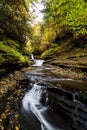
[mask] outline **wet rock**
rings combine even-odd
[[[23,72],[21,71],[15,71],[14,73],[7,75],[9,76],[3,77],[0,81],[0,129],[3,130],[17,130],[21,129],[20,126],[20,117],[19,110],[21,103],[20,105],[20,100],[22,99],[24,91],[23,92],[25,85],[27,90],[27,86],[29,82],[24,71]]]

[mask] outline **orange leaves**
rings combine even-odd
[[[0,125],[0,130],[4,130],[4,126],[2,125]]]
[[[16,121],[19,117],[19,114],[16,114],[15,117]]]
[[[17,126],[15,126],[15,130],[19,130],[19,127]]]
[[[6,118],[6,114],[4,113],[2,113],[1,116],[2,119],[5,119]]]

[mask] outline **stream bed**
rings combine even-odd
[[[77,93],[71,92],[61,88],[61,84],[72,85],[74,85],[74,87],[79,84],[83,86],[83,85],[87,85],[87,82],[79,82],[69,78],[66,78],[58,76],[57,77],[53,75],[52,76],[51,69],[54,69],[52,68],[48,68],[42,65],[44,61],[39,60],[35,60],[35,64],[33,65],[31,70],[27,72],[26,73],[29,79],[29,88],[25,93],[25,94],[22,100],[21,110],[21,120],[22,130],[75,130],[73,129],[80,130],[87,130],[87,98],[82,96]]]

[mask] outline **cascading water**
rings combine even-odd
[[[43,94],[45,90],[40,86],[35,83],[32,89],[27,93],[26,94],[23,100],[23,106],[26,111],[28,111],[30,108],[31,110],[35,115],[38,119],[40,121],[42,130],[44,130],[44,126],[47,127],[49,127],[48,123],[45,121],[43,116],[42,115],[43,112],[46,111],[47,108],[42,106],[41,101],[40,103]],[[49,130],[51,130],[50,127]]]
[[[30,86],[28,86],[32,89],[30,89],[26,92],[24,97],[22,101],[21,113],[22,117],[22,126],[23,124],[22,130],[73,130],[74,127],[75,128],[78,130],[87,130],[87,121],[86,123],[87,118],[85,115],[87,112],[87,108],[84,103],[80,102],[83,101],[82,97],[79,97],[78,93],[72,93],[65,90],[60,87],[60,88],[52,86],[50,89],[49,83],[51,83],[51,85],[55,83],[58,84],[60,83],[64,85],[80,85],[81,83],[80,81],[80,83],[71,79],[60,77],[56,77],[50,73],[51,69],[54,69],[52,68],[44,68],[43,66],[42,68],[43,60],[40,60],[34,59],[34,57],[32,53],[31,57],[35,64],[32,66],[37,66],[36,67],[32,67],[34,69],[28,70],[30,71],[25,74],[27,74],[30,81]],[[69,122],[67,122],[67,120],[61,112],[60,109],[53,111],[51,108],[52,105],[54,105],[54,103],[58,105],[58,109],[60,107],[65,113],[67,115],[71,117],[73,122],[72,125],[73,129],[72,127],[71,129]],[[85,85],[83,84],[83,82],[81,86]],[[38,66],[40,66],[42,67],[38,67],[37,67]],[[47,70],[47,74],[46,72]],[[44,70],[46,71],[43,71]],[[75,86],[74,87],[75,89]]]
[[[31,55],[31,59],[34,60],[34,57],[32,53]]]
[[[42,66],[45,61],[43,60],[41,60],[35,59],[33,54],[31,54],[31,58],[34,62],[35,63],[31,66]]]
[[[62,122],[61,124],[60,121],[61,119],[64,124],[64,120],[63,120],[58,116],[57,116],[55,121],[52,119],[55,118],[55,112],[52,112],[52,111],[48,109],[47,102],[48,101],[46,87],[39,85],[36,83],[35,83],[30,91],[26,93],[23,99],[22,104],[24,110],[28,112],[29,112],[30,109],[37,118],[41,124],[41,130],[70,130],[72,129],[63,128],[66,126],[62,126]],[[42,101],[44,96],[45,105],[44,106],[41,102],[41,99]]]
[[[22,125],[23,123],[26,124],[24,123],[29,122],[27,124],[27,128],[25,125],[23,130],[35,130],[33,129],[38,130],[71,130],[70,126],[69,125],[64,119],[64,117],[60,116],[62,115],[58,113],[49,109],[48,104],[48,98],[47,93],[46,86],[41,86],[40,83],[41,82],[45,80],[45,77],[44,77],[40,79],[40,77],[34,76],[32,74],[29,76],[29,80],[30,78],[32,82],[34,82],[32,86],[32,89],[27,92],[26,93],[22,101],[22,114],[23,118],[22,119],[26,118],[25,121],[26,122],[22,121]],[[34,62],[35,64],[32,66],[42,66],[43,64],[44,60],[40,60],[34,59],[33,53],[32,55],[31,53],[31,58]],[[38,72],[39,68],[35,70],[35,72],[31,71],[35,74],[40,73]],[[40,127],[39,128],[38,123],[35,118],[36,117],[40,123]],[[31,112],[35,115],[34,119],[32,119],[32,115]],[[37,81],[39,81],[37,84],[36,81],[36,79],[38,79]],[[49,75],[48,77],[50,78]],[[32,123],[33,120],[33,125]],[[35,126],[34,124],[35,121]],[[29,117],[30,115],[30,119]]]

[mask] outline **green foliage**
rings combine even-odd
[[[51,48],[42,53],[41,58],[45,58],[50,56],[54,54],[55,53],[55,49],[53,48]]]
[[[5,58],[5,59],[9,62],[14,62],[15,60],[15,64],[18,62],[23,63],[27,62],[26,56],[25,58],[21,53],[16,50],[15,50],[12,48],[8,46],[3,44],[3,42],[0,42],[0,51],[2,55],[0,55],[0,60],[2,57],[2,60],[4,56]],[[9,58],[6,59],[7,56]],[[10,61],[9,60],[10,58]]]
[[[55,43],[54,46],[52,43],[52,46],[47,50],[42,53],[41,58],[51,57],[51,56],[56,54],[57,52],[61,50],[61,46],[58,46],[57,44],[57,47]]]
[[[0,13],[1,11],[0,18],[0,28],[2,28],[3,29],[6,36],[14,40],[19,41],[19,43],[23,43],[22,44],[24,43],[26,39],[26,35],[29,34],[30,30],[29,32],[29,25],[27,23],[29,20],[29,15],[26,4],[24,0],[13,1],[13,0],[12,1],[8,0],[9,1],[5,1],[5,3],[1,9],[0,7]]]
[[[43,33],[42,37],[41,42],[42,43],[46,45],[48,50],[47,50],[43,53],[42,53],[41,57],[43,58],[48,57],[52,55],[55,55],[55,53],[59,54],[60,50],[62,51],[64,51],[68,50],[72,47],[83,47],[83,48],[87,46],[87,11],[87,2],[83,0],[50,0],[46,0],[46,12],[44,18],[44,24],[42,25]],[[60,49],[59,48],[60,45]]]
[[[0,3],[1,4],[0,7],[0,66],[3,62],[3,64],[8,63],[18,64],[28,63],[28,59],[29,60],[26,55],[28,54],[28,53],[25,48],[25,46],[26,40],[30,38],[31,36],[31,27],[28,22],[29,22],[29,18],[30,19],[28,7],[30,3],[30,0],[24,1],[26,0],[16,0],[18,1],[12,0],[4,0],[6,1],[1,0]]]
[[[39,51],[39,45],[40,47],[42,37],[41,26],[42,25],[38,24],[32,27],[33,32],[32,30],[32,36],[31,40],[30,40],[27,42],[28,50],[30,50],[30,52],[38,53]]]
[[[1,55],[3,54],[0,54],[0,63],[1,63],[5,62],[5,58]]]
[[[44,35],[43,33],[41,43],[48,44],[52,42],[55,38],[56,36],[56,32],[54,28],[48,26],[48,28],[47,26],[44,30]]]
[[[76,35],[85,34],[87,34],[87,2],[86,2],[82,0],[60,0],[56,1],[58,0],[51,1],[53,0],[48,1],[50,0],[47,0],[47,11],[48,9],[46,16],[47,14],[48,22],[50,19],[54,19],[55,22],[56,20],[56,24],[59,24],[61,26],[69,26],[70,29],[73,30]]]
[[[10,39],[5,39],[7,40],[3,40],[3,43],[8,46],[9,46],[14,49],[16,50],[20,49],[19,43],[16,42]]]

